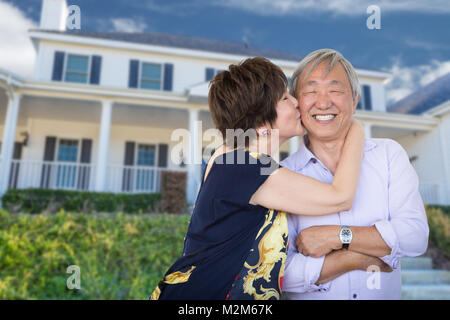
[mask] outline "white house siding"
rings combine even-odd
[[[439,132],[439,127],[434,130],[429,132],[412,134],[402,137],[396,139],[406,150],[410,158],[417,157],[412,163],[419,177],[421,193],[425,203],[435,204],[447,204],[449,200],[446,191],[449,181],[446,181],[444,170],[445,166],[444,161],[444,152],[441,147]]]

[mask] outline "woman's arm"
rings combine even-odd
[[[267,179],[252,196],[250,203],[259,205],[269,208],[301,215],[324,215],[350,209],[354,199],[359,179],[363,154],[364,142],[364,131],[362,127],[355,119],[348,133],[343,147],[343,151],[333,180],[331,184],[324,183],[317,180],[284,168],[280,168],[270,175]]]

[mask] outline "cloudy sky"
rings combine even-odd
[[[387,97],[390,104],[450,71],[450,0],[378,0],[169,0],[111,0],[107,1],[77,0],[67,0],[68,4],[78,5],[81,10],[81,30],[139,32],[161,32],[203,37],[231,41],[247,42],[253,46],[264,47],[303,55],[320,48],[333,48],[344,54],[356,67],[389,71],[394,75],[388,87]],[[33,70],[34,50],[27,36],[27,29],[38,27],[42,0],[0,0],[0,67],[24,76],[30,76]],[[381,30],[371,30],[367,28],[366,22],[370,15],[366,9],[371,5],[377,5],[381,11]]]

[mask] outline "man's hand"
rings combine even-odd
[[[341,226],[331,225],[326,226],[315,226],[302,230],[299,234],[296,239],[296,244],[298,252],[306,256],[310,256],[316,258],[323,256],[327,254],[333,250],[337,250],[342,248],[342,244],[339,237]]]

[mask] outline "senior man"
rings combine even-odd
[[[404,149],[395,141],[388,139],[366,139],[360,179],[355,199],[351,210],[323,216],[309,216],[289,215],[288,220],[290,246],[286,264],[283,289],[291,299],[401,299],[401,275],[399,258],[403,256],[417,256],[423,254],[427,248],[429,231],[423,202],[418,190],[418,178]],[[281,163],[284,167],[330,184],[340,158],[342,148],[360,97],[360,85],[354,68],[339,52],[329,49],[323,49],[311,53],[302,60],[292,77],[289,90],[298,99],[303,124],[307,133],[299,150]]]

